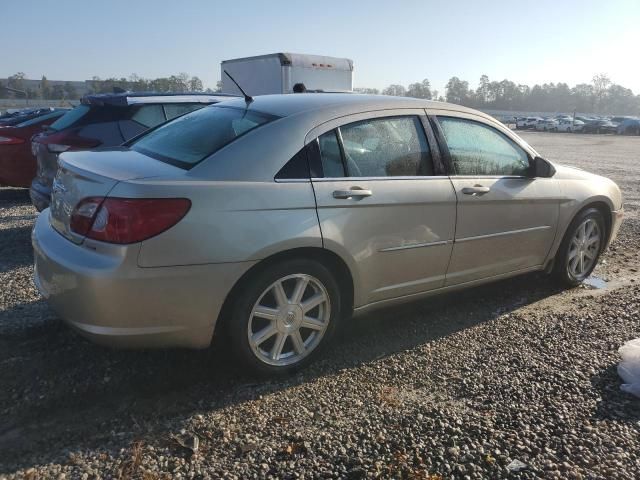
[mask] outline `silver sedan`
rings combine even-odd
[[[375,309],[534,271],[546,271],[568,286],[576,285],[590,275],[601,253],[615,237],[623,217],[621,190],[611,180],[543,159],[519,137],[486,114],[455,105],[406,98],[322,93],[263,96],[250,101],[232,100],[191,113],[159,127],[121,148],[63,154],[54,184],[51,207],[40,214],[33,232],[36,286],[62,318],[82,334],[108,346],[207,348],[215,333],[226,332],[238,356],[251,367],[265,373],[287,372],[312,360],[345,320]]]

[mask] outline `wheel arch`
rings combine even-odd
[[[299,259],[314,260],[329,269],[338,283],[341,295],[341,313],[343,317],[352,315],[354,304],[354,283],[351,271],[347,264],[339,255],[332,251],[321,247],[299,247],[279,252],[262,259],[246,271],[236,282],[227,295],[221,309],[214,333],[219,332],[218,328],[224,328],[226,321],[231,315],[234,302],[246,283],[250,281],[255,275],[274,264],[293,259]]]
[[[581,206],[575,210],[565,223],[561,232],[559,230],[553,249],[553,254],[549,256],[549,259],[545,265],[549,268],[549,263],[553,262],[557,253],[570,225],[577,216],[587,209],[594,208],[601,212],[605,221],[605,241],[604,245],[607,246],[609,241],[612,229],[613,213],[612,215],[613,206],[608,198],[604,197],[594,197],[583,202]]]

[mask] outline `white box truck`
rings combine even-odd
[[[276,53],[265,55],[226,60],[221,62],[222,93],[241,94],[237,87],[225,73],[225,69],[249,96],[271,94],[292,93],[295,84],[303,84],[307,90],[342,91],[353,91],[353,61],[349,59],[314,55],[286,53]]]

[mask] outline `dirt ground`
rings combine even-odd
[[[628,137],[527,132],[520,134],[545,158],[608,176],[619,184],[625,196],[626,217],[618,238],[596,267],[594,284],[563,291],[541,274],[529,275],[373,314],[351,322],[321,360],[306,370],[288,379],[268,380],[256,378],[238,369],[223,344],[208,351],[117,351],[95,346],[68,330],[39,297],[32,283],[30,233],[36,214],[23,190],[0,189],[0,478],[430,478],[640,478],[640,401],[620,391],[615,367],[619,345],[640,335],[640,137]]]

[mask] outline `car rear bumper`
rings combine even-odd
[[[42,211],[49,207],[51,195],[51,186],[43,184],[38,177],[37,177],[32,180],[29,192],[32,203],[38,211]]]
[[[142,268],[137,265],[137,257],[141,246],[107,247],[108,253],[72,243],[54,230],[49,223],[49,212],[45,211],[38,218],[32,236],[35,260],[34,281],[38,289],[58,315],[68,324],[84,336],[99,344],[115,347],[138,348],[205,348],[209,346],[220,310],[232,286],[254,263],[249,262],[152,268]]]

